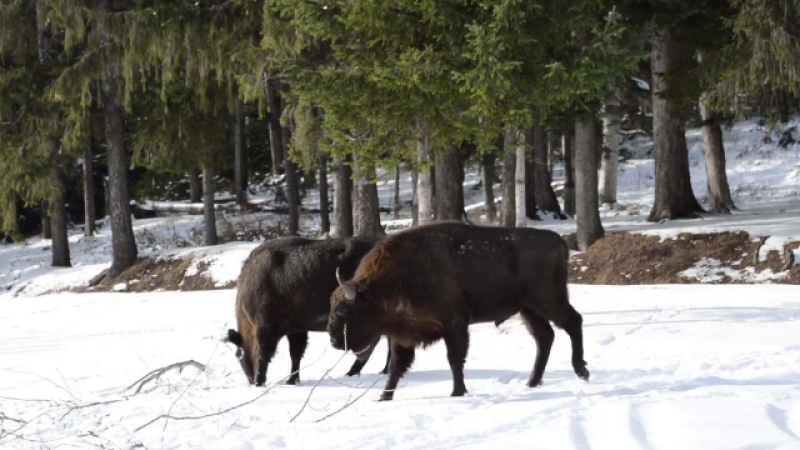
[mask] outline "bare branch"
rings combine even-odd
[[[353,400],[347,402],[341,407],[335,411],[315,421],[316,424],[327,419],[339,413],[353,404],[365,396],[380,380],[384,378],[384,375],[381,375],[371,384],[359,395]]]
[[[301,408],[290,420],[290,424],[292,422],[304,411],[308,404],[312,395],[317,387],[329,374],[338,364],[347,353],[343,352],[339,359],[331,366],[315,384],[310,391]]]
[[[195,367],[197,369],[204,372],[206,368],[206,366],[194,360],[187,360],[156,369],[148,373],[136,381],[126,388],[125,388],[123,392],[129,390],[138,384],[137,388],[133,395],[139,394],[145,385],[151,381],[159,378],[167,372],[176,369],[180,372],[187,366]]]

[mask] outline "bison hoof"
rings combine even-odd
[[[537,379],[539,380],[530,380],[526,383],[529,388],[533,388],[541,386],[543,383],[541,379]]]
[[[356,375],[360,375],[360,370],[352,369],[346,373],[346,376],[351,377]]]
[[[459,397],[464,396],[467,392],[466,388],[464,387],[457,387],[459,388],[454,388],[454,389],[451,394],[451,397]]]
[[[287,385],[297,385],[299,381],[299,377],[293,376],[294,377],[290,377],[286,382]]]
[[[393,400],[393,392],[388,392],[384,391],[381,395],[379,401],[389,401]]]
[[[576,373],[579,378],[583,380],[588,381],[590,377],[590,372],[585,368],[584,368],[580,370],[576,370]]]

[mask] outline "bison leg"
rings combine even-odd
[[[570,305],[568,305],[568,310],[564,318],[558,321],[554,321],[556,325],[565,330],[568,334],[571,340],[572,350],[572,364],[575,372],[578,377],[585,380],[589,379],[590,374],[586,366],[587,364],[584,359],[584,355],[582,329],[582,316]]]
[[[444,339],[447,350],[447,356],[451,369],[453,377],[453,390],[450,396],[462,396],[467,393],[464,381],[463,369],[467,354],[469,345],[469,336],[468,327],[452,331],[444,335]]]
[[[306,349],[308,341],[308,332],[305,331],[288,334],[287,338],[289,342],[289,349],[291,360],[291,371],[290,376],[287,381],[287,384],[292,385],[296,385],[299,380],[300,363]]]
[[[549,322],[534,311],[527,309],[523,309],[520,313],[530,333],[536,342],[537,348],[534,366],[527,384],[530,388],[541,385],[544,371],[548,361],[554,339],[554,332]]]
[[[256,386],[263,386],[266,381],[267,368],[269,363],[274,355],[279,340],[281,336],[269,332],[268,330],[263,329],[259,331],[257,339],[258,339],[259,348],[256,377]]]
[[[389,367],[389,377],[379,401],[387,401],[393,399],[394,392],[400,379],[405,373],[414,361],[415,356],[415,352],[414,348],[410,348],[402,347],[393,343],[391,351],[391,359]]]
[[[388,374],[391,358],[391,344],[388,340],[388,337],[387,340],[388,346],[387,351],[386,364],[380,373],[383,374]]]
[[[380,340],[380,335],[370,345],[368,350],[361,354],[359,354],[350,369],[345,376],[350,376],[359,375],[361,371],[370,358],[373,351]]]

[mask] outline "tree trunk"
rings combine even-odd
[[[615,105],[610,105],[603,117],[603,144],[601,152],[600,173],[600,199],[601,203],[610,204],[616,204],[618,169],[620,138],[619,128],[620,118]]]
[[[200,203],[202,200],[202,183],[200,179],[200,169],[197,167],[193,167],[188,171],[190,190],[190,203]]]
[[[335,236],[342,238],[353,236],[353,222],[352,181],[351,176],[352,170],[346,159],[340,156],[335,156],[335,163],[337,167],[335,178],[334,209],[334,214]]]
[[[12,191],[7,195],[7,208],[3,213],[2,222],[3,226],[3,230],[11,242],[18,242],[22,240],[19,224],[18,199],[16,192]]]
[[[95,231],[95,222],[96,214],[95,207],[94,190],[93,171],[91,145],[86,145],[83,154],[83,174],[84,208],[84,217],[85,223],[84,230],[85,236],[89,237],[93,235]]]
[[[377,185],[373,181],[375,177],[375,172],[372,168],[365,177],[357,179],[355,183],[355,202],[354,206],[355,232],[356,236],[364,236],[371,237],[382,236],[385,234],[380,222],[380,212]]]
[[[551,182],[553,178],[553,170],[560,141],[560,136],[552,130],[549,130],[547,134],[549,147],[548,152],[548,172],[551,177]]]
[[[461,176],[458,147],[454,147],[445,153],[440,153],[435,155],[435,170],[436,212],[435,214],[436,220],[460,220],[463,212],[463,183]]]
[[[42,200],[40,203],[41,217],[41,221],[42,239],[52,239],[52,234],[50,218],[49,209],[49,205],[47,200]]]
[[[575,192],[574,167],[573,163],[574,159],[574,136],[573,132],[574,128],[569,128],[562,134],[562,145],[564,156],[564,170],[565,174],[564,195],[564,210],[567,215],[575,217]]]
[[[401,166],[398,164],[395,169],[395,174],[394,197],[394,218],[395,220],[399,219],[400,212],[402,208],[402,203],[400,197],[401,189],[400,191],[401,175]]]
[[[280,121],[281,110],[280,101],[278,94],[277,80],[269,78],[266,82],[266,94],[268,113],[268,123],[271,155],[272,159],[272,172],[275,177],[280,173],[284,161],[283,139]]]
[[[418,222],[421,225],[431,222],[434,214],[433,191],[434,187],[433,183],[432,168],[428,166],[418,172],[417,180]],[[429,131],[429,126],[427,122],[423,120],[419,122],[418,130],[417,151],[417,156],[421,164],[429,163],[432,158],[431,141]]]
[[[115,277],[134,263],[138,255],[132,227],[128,178],[128,165],[124,139],[124,128],[122,112],[117,102],[117,67],[111,64],[106,71],[101,96],[105,119],[105,131],[108,149],[109,195],[110,205],[108,205],[112,235],[112,263],[108,276]],[[110,0],[101,0],[100,6],[101,12],[101,20],[106,22],[110,9]],[[102,40],[105,44],[109,44],[111,39],[108,35],[103,35]]]
[[[319,179],[320,211],[321,232],[326,233],[330,233],[330,214],[329,209],[328,186],[327,165],[328,159],[327,155],[323,154],[320,157]]]
[[[204,245],[209,246],[217,245],[218,239],[216,224],[215,204],[214,200],[215,194],[213,151],[209,151],[209,160],[207,161],[203,170],[204,216]]]
[[[482,156],[482,165],[483,171],[482,182],[484,190],[484,195],[485,213],[486,217],[489,222],[495,222],[497,219],[497,210],[494,195],[493,186],[495,175],[495,164],[496,156],[492,153],[487,153]]]
[[[505,131],[503,148],[504,152],[504,163],[501,189],[503,193],[501,222],[504,227],[514,227],[516,223],[515,179],[516,173],[516,165],[517,159],[515,143],[516,138],[514,130],[509,129]]]
[[[577,120],[575,126],[575,166],[577,239],[579,249],[583,251],[587,249],[605,233],[601,224],[598,207],[598,181],[596,151],[596,136],[594,114],[586,113]]]
[[[709,211],[720,214],[730,214],[731,209],[735,209],[735,205],[732,199],[727,178],[725,153],[722,136],[722,130],[717,116],[711,109],[704,94],[700,101],[700,110],[702,121],[702,131],[707,179],[708,185]]]
[[[525,227],[527,220],[526,209],[527,211],[526,173],[528,160],[525,144],[525,135],[515,129],[516,150],[515,151],[516,156],[515,167],[515,224],[516,227]]]
[[[238,97],[235,102],[235,123],[233,128],[234,138],[234,173],[233,192],[237,203],[243,208],[250,208],[247,197],[244,190],[246,185],[245,174],[246,172],[245,163],[243,141],[243,132],[242,101]]]
[[[549,144],[545,130],[541,123],[541,117],[537,111],[531,131],[532,135],[533,157],[531,162],[532,166],[532,179],[529,183],[534,186],[533,190],[534,198],[527,201],[527,216],[531,218],[535,217],[536,209],[553,213],[559,216],[561,215],[561,209],[556,196],[552,187],[551,176],[548,164],[548,158]]]
[[[684,129],[678,121],[678,107],[671,101],[660,96],[667,88],[666,73],[674,69],[678,61],[678,49],[671,32],[667,27],[656,32],[651,56],[653,104],[653,140],[655,152],[655,199],[648,220],[655,221],[685,217],[696,217],[695,213],[702,210],[693,193],[690,178],[687,148]]]
[[[297,235],[299,230],[299,209],[300,205],[299,186],[299,176],[297,164],[291,160],[290,153],[291,132],[289,127],[282,127],[281,132],[283,145],[284,167],[286,178],[286,196],[289,212],[288,235]],[[286,108],[285,99],[281,98],[281,112]]]
[[[412,169],[411,173],[412,197],[412,226],[416,226],[419,225],[419,199],[417,195],[418,189],[417,190],[418,182],[418,172],[416,169]]]
[[[58,160],[61,158],[56,158],[56,162],[51,173],[51,180],[53,192],[50,198],[50,205],[52,206],[50,214],[50,220],[52,232],[52,267],[71,267],[67,225],[67,216],[65,200],[66,182],[62,166]],[[52,152],[58,153],[60,145],[58,141],[53,140],[50,144]]]

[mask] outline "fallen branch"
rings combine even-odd
[[[345,403],[344,405],[335,411],[315,421],[316,424],[327,419],[339,413],[353,404],[362,398],[382,379],[383,379],[384,375],[380,375],[378,378],[359,395],[354,399]]]
[[[205,372],[206,366],[194,360],[188,360],[169,365],[152,371],[148,373],[136,381],[126,388],[125,388],[123,392],[129,390],[138,384],[138,387],[134,393],[134,395],[139,394],[145,385],[151,381],[156,380],[169,371],[177,369],[180,373],[187,366],[195,367],[197,369]]]
[[[310,391],[301,408],[290,420],[290,423],[294,421],[306,408],[309,402],[311,397],[318,386],[329,374],[338,364],[347,353],[343,352],[339,359],[332,365],[314,385]]]
[[[4,421],[10,421],[15,422],[19,424],[23,424],[24,422],[23,420],[8,416],[3,413],[0,413],[0,424]]]

